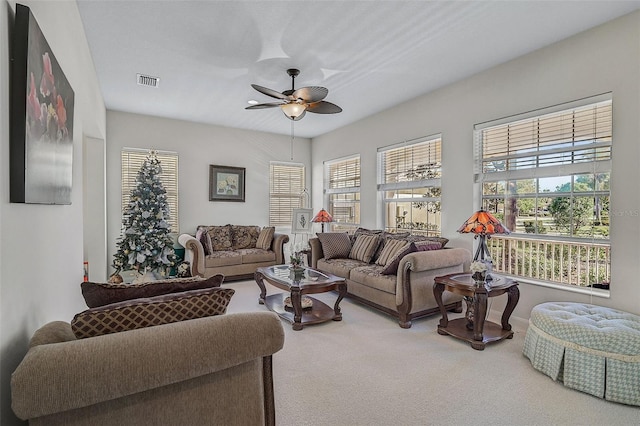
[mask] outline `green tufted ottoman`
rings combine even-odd
[[[532,310],[524,344],[523,354],[530,359],[533,367],[554,379],[562,381],[565,386],[608,400],[631,405],[640,405],[640,316],[609,308],[588,304],[561,302],[549,302],[535,306]]]

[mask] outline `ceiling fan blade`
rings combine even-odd
[[[279,99],[287,100],[288,98],[287,96],[281,93],[271,89],[261,86],[255,84],[251,84],[252,87],[256,90],[268,96]]]
[[[342,108],[332,103],[325,101],[318,101],[320,102],[313,103],[308,106],[306,110],[311,113],[324,114],[331,114],[338,113],[342,112]]]
[[[274,103],[267,103],[252,105],[245,108],[245,109],[249,110],[258,109],[262,109],[276,107],[283,105],[282,103],[272,102]]]
[[[307,103],[311,103],[320,101],[325,98],[328,94],[328,89],[323,87],[315,86],[306,87],[300,88],[294,91],[291,96],[295,99],[302,99]]]

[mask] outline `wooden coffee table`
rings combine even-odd
[[[470,273],[456,273],[435,278],[433,291],[442,315],[437,331],[442,335],[450,335],[469,342],[475,350],[484,350],[486,344],[504,339],[510,339],[514,336],[508,321],[518,302],[519,298],[518,284],[515,280],[492,273],[493,280],[485,284],[477,285],[473,279]],[[467,312],[465,317],[449,321],[446,310],[443,305],[442,296],[444,290],[464,296],[467,303]],[[500,325],[485,320],[488,298],[504,294],[508,293],[508,301],[502,316]]]
[[[302,330],[304,325],[321,323],[329,320],[342,321],[342,316],[339,305],[347,292],[347,287],[344,279],[330,274],[323,273],[307,267],[302,267],[295,271],[288,265],[277,265],[258,268],[254,275],[256,282],[260,288],[259,303],[264,305],[284,319],[292,323],[293,330]],[[311,308],[303,309],[302,303],[303,295],[323,293],[338,290],[338,297],[334,305],[333,309],[317,299],[305,296],[311,303]],[[287,292],[267,296],[264,281]],[[291,303],[291,307],[285,306],[285,300],[289,296]]]

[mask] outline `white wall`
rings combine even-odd
[[[637,12],[542,49],[381,113],[312,140],[313,182],[313,206],[322,205],[322,161],[361,152],[362,179],[361,198],[362,225],[366,227],[380,226],[383,222],[376,204],[376,148],[426,135],[442,133],[443,165],[442,194],[442,235],[451,239],[450,246],[472,248],[473,239],[467,235],[456,234],[456,230],[480,204],[474,204],[472,133],[475,124],[607,92],[613,92],[614,143],[611,188],[612,291],[610,299],[599,298],[522,283],[520,301],[514,315],[527,319],[532,307],[544,301],[567,300],[597,303],[640,314],[640,261],[640,229],[637,217],[640,211],[640,193],[638,189],[640,151],[640,13]],[[496,299],[492,307],[501,309],[504,303]]]
[[[121,165],[120,154],[123,147],[148,148],[179,152],[179,220],[180,232],[194,233],[197,225],[220,225],[229,224],[268,226],[269,184],[269,161],[291,161],[304,164],[310,171],[310,139],[294,138],[294,159],[291,160],[291,142],[289,136],[270,134],[113,111],[107,111],[108,132],[107,151],[108,261],[110,265],[116,250],[116,240],[121,231],[121,192]],[[213,164],[246,168],[246,181],[245,202],[209,202],[209,166]]]
[[[74,124],[73,185],[71,205],[58,206],[9,203],[9,63],[15,8],[15,2],[1,2],[0,12],[0,171],[0,281],[0,421],[2,425],[21,424],[10,409],[10,375],[26,352],[29,339],[37,328],[52,320],[71,320],[74,314],[86,308],[80,292],[83,256],[82,143],[85,135],[104,139],[106,129],[104,105],[76,3],[71,0],[53,2],[37,1],[23,1],[19,2],[30,7],[75,93]]]

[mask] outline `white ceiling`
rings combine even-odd
[[[269,1],[147,1],[77,0],[106,105],[109,109],[289,135],[291,124],[278,108],[246,111],[247,101],[271,102],[276,101],[252,89],[251,83],[282,91],[290,88],[291,81],[285,69],[298,67],[302,72],[296,80],[296,88],[312,85],[328,87],[326,100],[344,108],[342,113],[329,115],[309,114],[295,124],[296,136],[314,137],[474,74],[640,8],[640,1],[543,1]],[[137,72],[161,78],[158,89],[136,85]]]

